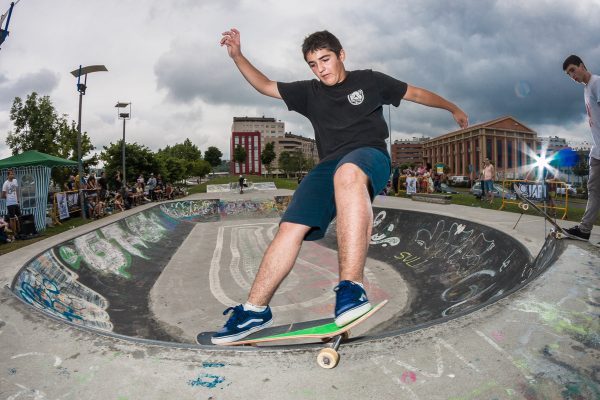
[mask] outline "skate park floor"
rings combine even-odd
[[[193,344],[194,333],[223,325],[224,303],[241,302],[262,254],[258,250],[277,228],[276,218],[240,219],[233,224],[214,220],[179,233],[183,241],[172,240],[173,253],[164,261],[169,266],[151,282],[150,297],[151,310],[165,325],[147,330],[137,318],[149,310],[129,310],[110,320],[115,325],[120,322],[130,330],[113,336],[78,327],[45,314],[22,301],[9,288],[22,267],[51,248],[66,243],[75,243],[93,230],[156,206],[151,204],[96,221],[0,257],[0,398],[9,399],[322,399],[374,398],[398,399],[600,399],[600,249],[584,242],[565,240],[551,248],[555,256],[544,271],[517,290],[467,314],[434,323],[421,323],[417,329],[403,331],[397,327],[404,321],[397,313],[418,297],[409,296],[410,277],[388,270],[385,257],[368,261],[373,302],[385,295],[391,301],[380,313],[379,325],[394,319],[394,329],[380,330],[368,340],[357,340],[340,346],[341,362],[335,369],[324,370],[315,363],[316,351],[313,347],[237,348],[204,348]],[[513,230],[518,214],[463,206],[434,204],[389,197],[377,197],[373,205],[383,210],[418,211],[443,218],[458,218],[498,230],[516,240],[514,246],[538,260],[544,257],[548,227],[543,219],[525,214]],[[332,288],[321,283],[335,279],[335,249],[309,244],[303,245],[302,258],[310,274],[293,276],[281,288],[282,294],[274,308],[282,318],[277,324],[331,313]],[[220,247],[215,245],[233,229],[248,240],[241,269],[217,270],[205,275],[186,266],[205,263],[215,266],[215,248],[236,248],[229,242]],[[279,190],[241,195],[256,199],[290,195],[292,191]],[[395,244],[378,235],[374,252],[390,251]],[[396,231],[410,231],[415,221],[394,221]],[[310,292],[303,299],[293,287],[309,281]],[[231,266],[237,258],[235,253],[219,255],[222,265]],[[215,199],[214,193],[189,196],[186,200]],[[239,201],[240,194],[218,194],[221,200]],[[161,258],[162,249],[150,249],[152,256],[146,264]],[[392,254],[412,269],[405,255]],[[147,337],[151,340],[129,340],[129,336]],[[591,242],[599,242],[600,235],[594,231]],[[168,338],[176,338],[183,344],[171,344]],[[216,279],[226,273],[232,276],[227,279]],[[134,289],[123,298],[132,299]],[[107,320],[98,318],[98,325]]]

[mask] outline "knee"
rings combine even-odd
[[[289,222],[283,221],[279,226],[276,236],[277,238],[286,240],[290,239],[301,244],[305,237],[308,233],[311,227],[300,224]]]
[[[367,176],[359,167],[354,164],[346,163],[339,167],[336,172],[334,176],[334,185],[336,188],[349,186],[355,184],[366,184],[368,180]]]

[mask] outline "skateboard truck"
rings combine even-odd
[[[339,361],[340,356],[339,355],[338,350],[342,341],[346,339],[350,336],[348,331],[334,337],[333,342],[330,347],[326,347],[320,351],[317,357],[317,362],[320,367],[327,369],[331,369],[336,367]]]

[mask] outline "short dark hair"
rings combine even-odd
[[[569,55],[571,56],[567,57],[563,63],[563,71],[566,71],[569,65],[573,65],[578,66],[582,64],[583,64],[585,68],[585,65],[581,59],[581,58],[576,55]]]
[[[342,45],[336,36],[326,30],[315,32],[305,38],[302,46],[302,50],[305,61],[306,59],[306,55],[311,52],[314,52],[321,49],[325,49],[330,50],[335,53],[338,58],[342,49]]]

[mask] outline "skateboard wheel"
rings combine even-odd
[[[522,210],[527,211],[529,209],[529,205],[525,203],[519,203],[519,206]]]
[[[327,369],[331,369],[337,366],[339,359],[339,353],[335,350],[331,348],[325,348],[320,351],[317,358],[317,361],[320,367]]]

